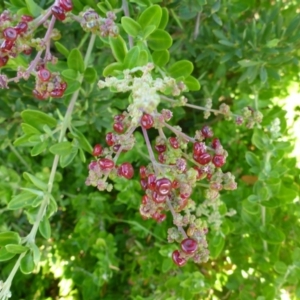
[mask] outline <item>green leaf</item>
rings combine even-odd
[[[112,51],[113,54],[115,58],[118,62],[123,62],[128,51],[127,48],[126,44],[122,37],[120,35],[116,37],[109,37],[109,41]]]
[[[21,127],[23,131],[26,135],[41,134],[41,132],[39,130],[32,126],[26,123],[22,123],[21,126]]]
[[[262,150],[268,147],[269,144],[268,141],[267,137],[264,136],[264,134],[257,130],[253,133],[252,140],[253,145],[257,147],[258,149]]]
[[[221,3],[220,0],[217,0],[212,6],[211,10],[211,14],[213,14],[219,11],[220,7],[221,7]]]
[[[14,196],[10,202],[8,204],[7,208],[10,210],[15,210],[27,207],[30,207],[33,203],[37,196],[32,194],[32,193],[25,191],[16,196]]]
[[[31,156],[36,156],[40,154],[47,148],[48,148],[49,143],[47,142],[49,141],[43,141],[43,142],[36,144],[31,150]]]
[[[129,50],[129,51],[126,55],[124,62],[124,68],[127,69],[131,69],[137,66],[137,63],[139,58],[140,50],[138,46],[134,46],[133,48]]]
[[[90,67],[86,68],[86,69],[84,73],[84,81],[89,82],[87,83],[94,84],[92,83],[96,82],[98,76],[96,71],[95,68]]]
[[[244,211],[245,210],[248,214],[255,215],[260,213],[260,208],[258,204],[253,202],[250,202],[246,200],[245,199],[242,203],[242,207]]]
[[[46,239],[48,240],[51,236],[51,228],[49,220],[45,215],[44,217],[40,223],[39,226],[39,231],[42,236]]]
[[[164,67],[168,62],[170,57],[169,51],[167,50],[162,50],[160,51],[154,51],[152,54],[152,56],[154,64],[160,67]]]
[[[200,90],[201,86],[198,80],[194,77],[190,75],[191,76],[187,76],[184,80],[184,83],[190,91],[195,91]]]
[[[32,244],[30,245],[33,255],[33,260],[36,267],[40,261],[40,255],[41,257],[40,251],[37,245],[36,244]]]
[[[24,246],[20,245],[13,244],[9,244],[5,246],[5,248],[7,251],[7,252],[16,254],[20,254],[24,252],[28,251],[29,247]]]
[[[275,39],[268,41],[266,45],[268,48],[273,48],[277,46],[280,40],[278,39]]]
[[[214,236],[210,242],[209,245],[210,256],[212,259],[216,259],[220,254],[224,247],[225,243],[225,239],[220,235],[214,235]]]
[[[56,42],[54,43],[56,48],[57,48],[58,52],[59,52],[67,58],[68,58],[70,52],[69,51],[69,50],[60,43],[58,42]]]
[[[73,127],[72,132],[75,138],[78,142],[80,147],[87,152],[91,154],[92,154],[93,150],[93,148],[89,142],[86,138],[84,134],[76,128],[74,128]]]
[[[31,252],[29,252],[21,259],[20,268],[21,272],[24,274],[29,274],[34,270],[35,264],[34,266],[33,256]]]
[[[172,39],[168,32],[165,31],[160,29],[156,29],[148,38],[148,44],[151,49],[156,51],[163,50],[170,48],[172,44]]]
[[[48,187],[48,185],[44,182],[33,175],[29,174],[31,173],[24,172],[23,175],[24,179],[31,182],[39,189],[43,191],[46,191]]]
[[[27,7],[31,15],[34,15],[32,16],[37,17],[41,15],[42,13],[42,8],[36,4],[33,0],[25,0],[26,4]]]
[[[260,69],[260,79],[262,82],[263,83],[267,82],[268,76],[268,74],[265,67],[263,65]]]
[[[284,262],[280,261],[276,261],[274,265],[274,269],[277,273],[281,274],[285,274],[287,270],[288,267],[287,266]]]
[[[81,53],[77,48],[73,48],[75,49],[72,49],[67,59],[67,61],[69,69],[72,69],[81,73],[83,73],[85,68],[83,58]]]
[[[162,14],[162,10],[160,6],[158,5],[152,5],[143,11],[138,20],[138,22],[141,26],[143,28],[148,27],[146,26],[152,25],[156,26],[156,29],[159,25],[161,20]]]
[[[156,29],[156,27],[154,25],[151,25],[147,26],[147,27],[143,29],[141,34],[143,39],[147,39],[149,35],[153,33]]]
[[[43,127],[44,125],[48,125],[51,129],[52,128],[56,127],[57,123],[56,119],[55,119],[47,114],[44,113],[40,111],[34,110],[26,110],[21,113],[22,118],[24,121],[26,123],[30,125],[38,130],[42,132],[43,131]]]
[[[253,61],[247,60],[249,59],[246,59],[238,61],[238,63],[241,67],[245,68],[246,67],[255,66],[261,63],[262,62]]]
[[[151,5],[152,4],[150,0],[130,0],[131,3],[135,3],[141,6],[147,6],[147,7]]]
[[[189,76],[192,72],[194,67],[193,68],[193,64],[190,61],[186,60],[183,60],[175,62],[168,70],[170,75],[170,76],[174,78],[185,77]]]
[[[18,233],[16,232],[10,231],[6,231],[8,232],[1,232],[0,235],[0,247],[3,247],[7,245],[8,244],[20,244],[21,240],[21,239]]]
[[[148,55],[147,51],[143,50],[141,50],[139,56],[137,64],[137,66],[143,66],[147,64],[148,62]]]
[[[137,22],[131,18],[126,16],[125,16],[121,18],[121,23],[125,32],[131,36],[136,37],[138,34],[142,29],[141,25]]]
[[[11,253],[6,250],[5,248],[1,248],[0,251],[0,262],[9,260],[15,256],[16,255],[15,253]]]
[[[68,86],[64,94],[66,96],[74,93],[79,89],[81,85],[79,81],[75,80],[70,80],[72,81],[68,81]]]
[[[79,74],[78,71],[73,70],[75,69],[67,69],[65,70],[64,70],[61,72],[62,76],[66,79],[75,80],[77,79]]]
[[[270,244],[278,244],[282,243],[285,239],[285,235],[281,230],[277,228],[273,225],[270,224],[265,227],[262,228],[261,231],[260,235],[262,239],[266,241]]]
[[[105,67],[103,71],[103,76],[108,77],[106,76],[111,76],[116,75],[120,72],[124,70],[124,66],[123,63],[117,62],[113,63],[112,63]]]
[[[71,143],[66,141],[64,142],[58,143],[50,147],[49,150],[52,153],[56,155],[67,155],[71,152],[73,147]]]
[[[167,26],[169,20],[169,16],[168,9],[165,7],[162,8],[162,13],[161,20],[159,24],[158,29],[163,29],[161,30],[165,29],[166,25]]]
[[[260,166],[260,162],[257,156],[253,153],[248,151],[247,153],[246,151],[245,157],[248,164],[252,167],[258,167]]]
[[[66,155],[62,155],[60,158],[60,164],[62,168],[64,168],[70,164],[74,159],[76,156],[78,152],[78,148],[76,148],[74,147],[70,153]]]

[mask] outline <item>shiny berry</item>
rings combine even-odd
[[[116,132],[120,134],[124,132],[124,127],[122,123],[120,122],[116,122],[118,123],[114,123],[113,128]]]
[[[139,169],[139,173],[141,178],[144,179],[142,178],[146,178],[146,172],[147,170],[145,166],[141,166]]]
[[[7,56],[0,56],[0,67],[2,67],[6,65],[9,59],[9,57]]]
[[[100,168],[103,170],[109,170],[114,168],[114,162],[112,160],[105,158],[101,159],[100,159],[98,163]]]
[[[142,198],[142,204],[145,205],[149,203],[150,201],[148,196],[146,195],[145,194]]]
[[[212,162],[215,166],[215,167],[219,168],[223,166],[225,164],[225,160],[226,161],[224,156],[222,155],[215,155],[212,160]]]
[[[29,22],[33,20],[33,17],[32,16],[24,15],[21,17],[21,20],[24,22]]]
[[[106,134],[106,144],[107,142],[108,146],[112,146],[114,145],[116,141],[116,137],[114,133],[110,132]]]
[[[159,223],[163,222],[166,218],[166,215],[164,214],[159,213],[161,212],[155,212],[152,216],[153,219],[155,220]]]
[[[52,13],[55,17],[57,19],[61,21],[65,20],[66,16],[65,14],[65,10],[59,6],[53,6],[51,9]]]
[[[164,196],[168,195],[172,187],[172,184],[170,180],[166,178],[161,178],[156,181],[155,189],[157,193]]]
[[[26,55],[30,55],[32,52],[32,48],[29,48],[25,50],[22,52]]]
[[[11,41],[15,41],[18,35],[17,31],[15,31],[17,30],[11,27],[8,27],[3,30],[3,35],[6,40]]]
[[[206,173],[205,171],[200,168],[196,167],[193,168],[197,171],[197,175],[196,178],[197,180],[201,180],[205,178],[207,174]]]
[[[155,145],[156,152],[157,151],[160,153],[165,152],[167,148],[166,145]]]
[[[154,123],[153,117],[149,114],[144,114],[141,118],[141,125],[143,128],[148,129],[152,128]]]
[[[148,182],[146,178],[144,178],[140,180],[140,184],[143,190],[146,190],[148,186]]]
[[[212,148],[215,149],[219,148],[221,145],[220,140],[218,138],[214,138],[212,142]]]
[[[179,143],[176,137],[170,137],[169,140],[169,142],[172,148],[177,149],[179,148]]]
[[[172,188],[175,189],[179,188],[180,187],[180,183],[176,180],[175,179],[172,183]]]
[[[155,190],[156,184],[156,176],[153,174],[149,174],[147,181],[147,187],[151,190]]]
[[[14,28],[18,34],[23,33],[25,33],[26,32],[28,28],[28,24],[25,22],[21,22],[17,24]]]
[[[182,251],[186,253],[187,254],[191,254],[195,253],[198,247],[198,246],[197,242],[193,239],[189,238],[184,239],[181,243],[181,247]]]
[[[120,144],[116,144],[114,145],[113,146],[113,150],[116,154],[117,153],[121,146]]]
[[[204,143],[199,142],[195,142],[193,145],[193,153],[197,156],[198,156],[206,152],[206,147]]]
[[[50,96],[54,98],[61,98],[63,96],[64,92],[63,90],[59,89],[55,89],[50,92]]]
[[[45,98],[45,94],[41,94],[41,93],[34,89],[33,92],[32,91],[34,97],[40,100],[44,100]]]
[[[158,161],[162,164],[164,164],[166,160],[165,154],[163,152],[159,154],[158,157]]]
[[[173,250],[172,256],[173,262],[180,267],[184,266],[186,263],[186,259],[181,257],[180,254],[181,253],[177,250],[175,250],[174,252]]]
[[[163,203],[166,201],[167,196],[165,195],[161,195],[158,193],[154,191],[152,194],[152,198],[154,202],[158,204]]]
[[[71,11],[73,7],[73,5],[71,1],[69,0],[59,0],[59,4],[61,8],[62,8],[67,12]]]
[[[208,164],[210,162],[212,158],[210,154],[208,153],[203,153],[205,154],[200,154],[202,155],[198,156],[196,160],[199,164],[204,165]]]
[[[60,89],[64,91],[67,89],[67,83],[65,82],[61,82],[60,85]]]
[[[213,132],[211,128],[209,126],[205,125],[201,130],[202,133],[205,138],[209,138],[213,137]]]
[[[124,163],[120,165],[122,166],[119,166],[118,171],[118,175],[123,177],[127,179],[131,179],[132,178],[134,174],[134,170],[131,164],[127,162]]]
[[[100,156],[102,152],[102,150],[103,150],[101,145],[100,144],[96,144],[93,149],[92,155],[98,157],[96,156]]]
[[[44,82],[48,82],[51,76],[51,72],[49,70],[45,69],[40,69],[37,74],[38,74],[39,79]]]
[[[14,44],[14,42],[12,42],[14,41],[4,40],[1,45],[0,48],[1,51],[3,52],[7,52],[11,50]]]

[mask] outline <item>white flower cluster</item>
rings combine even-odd
[[[132,119],[132,124],[137,125],[143,113],[151,114],[155,111],[160,102],[160,97],[158,92],[169,94],[176,96],[180,95],[187,87],[182,83],[177,83],[175,79],[170,77],[157,78],[153,78],[151,72],[155,68],[151,62],[146,65],[141,67],[136,67],[130,70],[124,70],[122,78],[116,77],[107,77],[105,81],[101,80],[97,83],[100,89],[108,87],[118,92],[126,92],[131,91],[131,98],[132,102],[128,108],[128,112]],[[142,72],[141,76],[138,75]]]

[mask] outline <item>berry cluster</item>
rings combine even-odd
[[[59,0],[57,5],[52,6],[51,11],[55,18],[61,21],[65,20],[66,16],[66,12],[70,12],[73,8],[73,5],[71,0]]]
[[[67,83],[63,81],[58,73],[52,73],[46,68],[44,64],[41,64],[36,67],[37,71],[36,82],[35,89],[33,90],[33,94],[36,99],[42,100],[47,99],[49,96],[55,98],[61,98],[63,95],[67,87]]]
[[[1,31],[0,36],[0,68],[6,65],[10,57],[15,57],[21,52],[27,55],[31,54],[31,47],[23,47],[23,41],[26,35],[28,28],[28,23],[34,19],[30,16],[24,15],[19,18],[16,24],[16,17],[13,17],[9,11],[4,11],[0,16],[0,27]]]

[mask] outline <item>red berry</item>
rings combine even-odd
[[[122,122],[124,120],[125,116],[123,114],[119,114],[114,116],[114,121],[117,122]]]
[[[208,153],[204,153],[197,157],[196,161],[202,165],[204,165],[208,164],[211,160],[212,158],[210,154]]]
[[[121,145],[120,144],[116,144],[114,145],[113,146],[113,150],[115,153],[118,152],[119,148],[120,150]]]
[[[30,55],[32,52],[32,48],[29,48],[25,50],[22,52],[26,55]]]
[[[134,170],[131,164],[127,162],[123,163],[118,169],[118,175],[123,177],[127,179],[131,179],[132,178],[134,174]]]
[[[0,68],[6,65],[9,59],[9,57],[7,56],[0,56]]]
[[[106,144],[107,142],[108,146],[112,146],[114,145],[116,141],[116,137],[114,133],[110,132],[106,134]]]
[[[165,145],[159,144],[161,145],[155,145],[156,152],[157,150],[160,154],[161,153],[166,151],[166,145]]]
[[[153,174],[149,174],[147,181],[147,187],[151,190],[155,190],[156,184],[156,176]]]
[[[174,252],[173,250],[172,256],[173,262],[180,267],[184,266],[186,263],[186,259],[181,257],[180,254],[181,253],[177,250],[175,250]]]
[[[201,130],[202,133],[205,138],[209,138],[213,137],[213,132],[211,128],[209,126],[205,125]]]
[[[50,96],[54,98],[61,98],[63,96],[64,92],[63,90],[59,89],[55,89],[50,92]]]
[[[164,164],[166,160],[165,154],[163,152],[159,154],[158,157],[158,161],[162,164]]]
[[[96,156],[100,156],[102,152],[102,150],[103,150],[101,145],[100,144],[96,144],[93,149],[92,155],[98,157]]]
[[[181,243],[181,247],[182,251],[186,253],[187,254],[191,254],[195,253],[198,247],[198,246],[197,242],[193,239],[189,238],[184,239]]]
[[[8,27],[3,30],[3,35],[6,40],[11,41],[15,41],[18,35],[17,31],[15,31],[17,30],[11,27]]]
[[[219,148],[221,145],[220,140],[218,138],[214,138],[212,142],[212,148],[215,149]]]
[[[215,155],[212,160],[212,162],[215,166],[215,167],[219,168],[223,166],[225,163],[225,157],[222,155]]]
[[[178,204],[178,207],[176,208],[176,212],[180,212],[181,211],[186,207],[188,203],[188,199],[190,198],[186,197],[188,198],[183,198],[181,197]]]
[[[152,194],[153,201],[158,204],[163,203],[166,201],[166,197],[168,196],[164,195],[161,195],[157,192],[154,191]]]
[[[67,12],[71,11],[73,7],[73,5],[71,1],[69,0],[59,0],[59,4],[61,8],[62,8]]]
[[[1,45],[0,47],[0,51],[5,52],[7,52],[11,50],[14,44],[14,42],[12,42],[14,41],[4,40]]]
[[[21,17],[21,20],[24,22],[29,22],[33,20],[33,17],[32,16],[24,15]]]
[[[112,160],[105,158],[101,159],[100,159],[98,163],[99,163],[100,168],[103,170],[109,170],[113,168],[114,166],[114,162]]]
[[[154,122],[153,117],[149,114],[144,114],[141,118],[141,126],[146,129],[151,129],[149,128],[153,127]]]
[[[149,197],[146,195],[145,194],[142,198],[142,204],[145,205],[149,203]]]
[[[168,195],[172,187],[172,184],[170,180],[166,178],[162,178],[157,180],[155,185],[155,189],[157,193],[164,196]]]
[[[172,188],[175,189],[179,188],[180,187],[180,183],[176,180],[175,179],[172,183]]]
[[[140,180],[140,184],[143,190],[146,190],[148,186],[148,182],[146,178],[144,178]]]
[[[65,20],[66,16],[65,15],[65,10],[59,6],[53,6],[51,9],[52,13],[55,17],[57,19],[61,21]]]
[[[175,149],[178,149],[179,147],[180,146],[178,141],[176,137],[170,137],[169,140],[170,145]]]
[[[116,122],[118,123],[114,123],[113,128],[116,132],[120,134],[123,133],[124,129],[124,127],[122,123],[120,122]]]
[[[40,80],[44,82],[48,82],[51,76],[51,72],[48,70],[43,68],[38,71],[38,76]]]
[[[14,28],[18,34],[23,33],[25,33],[26,32],[28,28],[28,24],[25,22],[21,22],[17,24]]]
[[[197,172],[197,176],[196,178],[197,180],[201,180],[205,178],[207,174],[206,173],[206,172],[202,170],[202,169],[195,166],[194,168]]]
[[[34,89],[33,92],[33,96],[38,99],[40,100],[44,100],[45,98],[45,94],[42,94],[38,92],[38,91]]]
[[[161,212],[155,212],[152,216],[153,219],[155,220],[159,223],[163,222],[166,218],[166,215],[164,214],[159,213]]]
[[[145,166],[141,166],[139,170],[140,177],[143,179],[144,178],[146,178],[146,172],[147,170]]]
[[[67,89],[67,83],[65,82],[61,82],[60,85],[60,89],[64,91]]]
[[[193,153],[197,156],[198,156],[206,152],[206,147],[204,143],[200,142],[195,142],[193,146]]]

